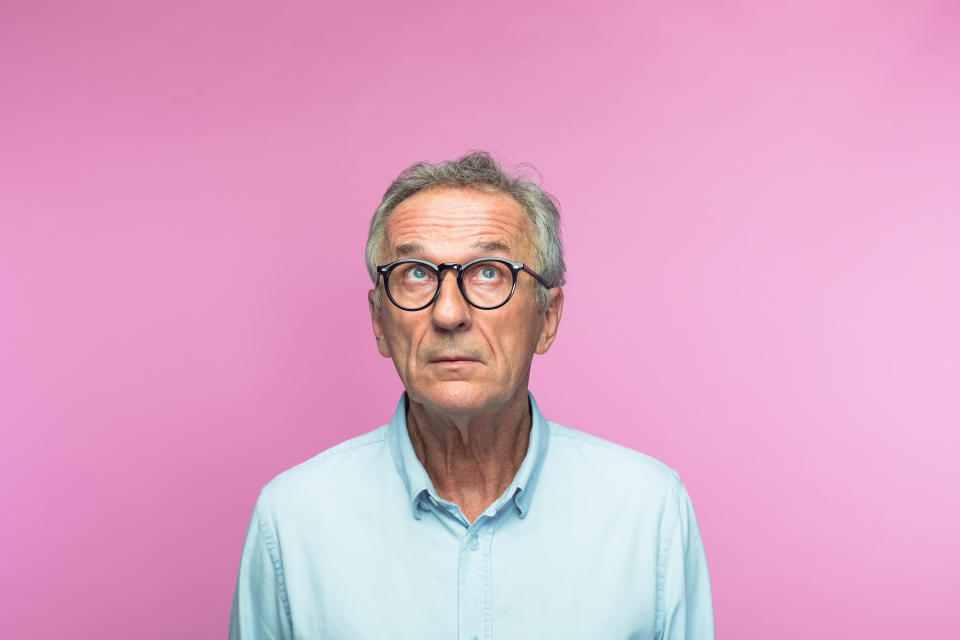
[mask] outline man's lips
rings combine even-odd
[[[433,358],[429,361],[432,363],[442,363],[447,362],[451,363],[462,362],[480,362],[476,358],[465,355],[445,355],[439,357]]]

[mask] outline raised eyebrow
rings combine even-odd
[[[422,255],[424,251],[423,246],[418,243],[406,243],[397,246],[395,250],[398,258],[403,258],[415,255]]]
[[[474,247],[485,253],[496,253],[509,254],[511,248],[506,244],[499,241],[477,241],[474,245]]]

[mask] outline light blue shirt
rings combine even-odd
[[[647,456],[544,419],[531,395],[532,421],[527,454],[509,488],[471,524],[456,505],[440,498],[414,452],[407,429],[404,396],[389,424],[334,447],[276,477],[262,489],[246,535],[230,621],[230,639],[471,640],[554,639],[714,639],[712,602],[704,550],[690,500],[675,470]]]

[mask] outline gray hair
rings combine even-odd
[[[565,284],[565,267],[557,201],[534,181],[520,174],[512,175],[506,171],[486,151],[472,151],[460,158],[435,164],[419,162],[404,170],[387,189],[372,218],[366,246],[366,265],[373,283],[377,284],[376,266],[383,253],[387,219],[393,210],[404,200],[422,191],[440,188],[456,188],[503,193],[510,196],[519,203],[528,216],[532,226],[535,268],[551,288]],[[537,286],[537,305],[542,311],[550,300],[546,289]],[[379,289],[376,290],[374,303],[379,308]]]

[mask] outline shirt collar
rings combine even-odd
[[[440,499],[426,471],[415,454],[406,424],[406,392],[401,397],[392,419],[387,428],[387,439],[395,466],[407,490],[414,516],[419,519],[425,509],[420,502],[428,497]],[[548,448],[549,428],[532,395],[528,392],[532,420],[527,452],[516,475],[503,495],[513,501],[520,518],[524,518],[529,510],[533,494]],[[503,501],[503,496],[497,502]]]

